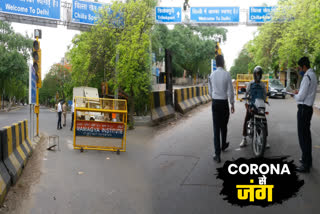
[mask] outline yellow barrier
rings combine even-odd
[[[86,98],[88,97],[75,97],[74,122],[74,149],[87,150],[94,150],[117,151],[118,154],[126,151],[126,141],[127,119],[127,101],[122,99]]]
[[[237,74],[236,87],[236,99],[239,100],[240,100],[238,96],[239,89],[243,88],[247,88],[246,82],[247,83],[253,81],[253,74]],[[262,80],[261,81],[265,83],[266,87],[266,91],[268,92],[268,84],[269,78],[268,74],[266,74],[262,76]],[[244,83],[241,85],[239,84]]]

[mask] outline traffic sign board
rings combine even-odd
[[[190,16],[191,22],[204,23],[239,23],[239,7],[191,7],[190,12]]]
[[[250,7],[249,10],[249,22],[262,23],[270,21],[271,19],[272,12],[277,8],[275,7]]]
[[[216,60],[212,59],[211,62],[211,72],[213,72],[213,71],[217,70],[216,64]]]
[[[93,25],[97,19],[96,13],[101,9],[102,9],[104,5],[100,3],[91,2],[87,2],[83,1],[73,0],[72,9],[72,22],[85,24],[89,24]]]
[[[60,0],[44,1],[37,1],[31,0],[27,1],[17,0],[1,0],[0,3],[0,13],[8,13],[21,15],[37,17],[49,19],[60,20]]]
[[[29,72],[29,104],[36,104],[36,73],[32,65],[30,65]]]
[[[181,18],[182,13],[181,12],[181,7],[156,7],[156,22],[159,23],[181,23],[182,19]]]

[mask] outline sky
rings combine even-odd
[[[12,26],[15,31],[24,34],[33,35],[34,29],[42,29],[42,39],[40,40],[40,44],[42,51],[42,78],[44,78],[46,73],[47,73],[52,65],[61,61],[71,44],[72,39],[75,35],[80,33],[81,31],[69,30],[64,26],[59,26],[56,28],[16,23],[12,23]],[[245,43],[254,38],[254,34],[257,30],[257,26],[236,25],[238,26],[232,26],[224,27],[228,30],[227,37],[227,41],[220,45],[225,58],[227,71],[230,69]],[[251,6],[275,6],[278,0],[218,0],[189,0],[189,5],[192,7],[200,6],[207,7],[237,6],[241,9],[247,9]],[[183,5],[184,0],[158,0],[158,6],[174,6],[179,7]],[[246,19],[240,11],[240,22]],[[99,2],[110,3],[112,0],[99,0]],[[60,0],[63,1],[72,2],[72,0]],[[62,17],[65,14],[61,14]]]

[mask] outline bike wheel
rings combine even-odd
[[[252,145],[253,152],[256,158],[257,157],[263,157],[266,145],[266,130],[264,125],[262,124],[260,124],[256,126],[253,134]]]

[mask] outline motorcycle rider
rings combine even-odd
[[[250,100],[250,103],[254,103],[254,102],[256,98],[260,98],[264,100],[266,100],[267,95],[266,88],[265,84],[261,81],[263,72],[262,68],[260,66],[256,66],[253,71],[254,80],[249,83],[247,87],[245,97],[249,96]],[[247,134],[247,123],[250,119],[251,115],[248,104],[246,104],[246,113],[244,122],[243,127],[243,138],[240,144],[240,147],[245,147],[247,144],[247,138],[246,140]],[[270,146],[267,142],[266,148],[267,148],[271,147]]]

